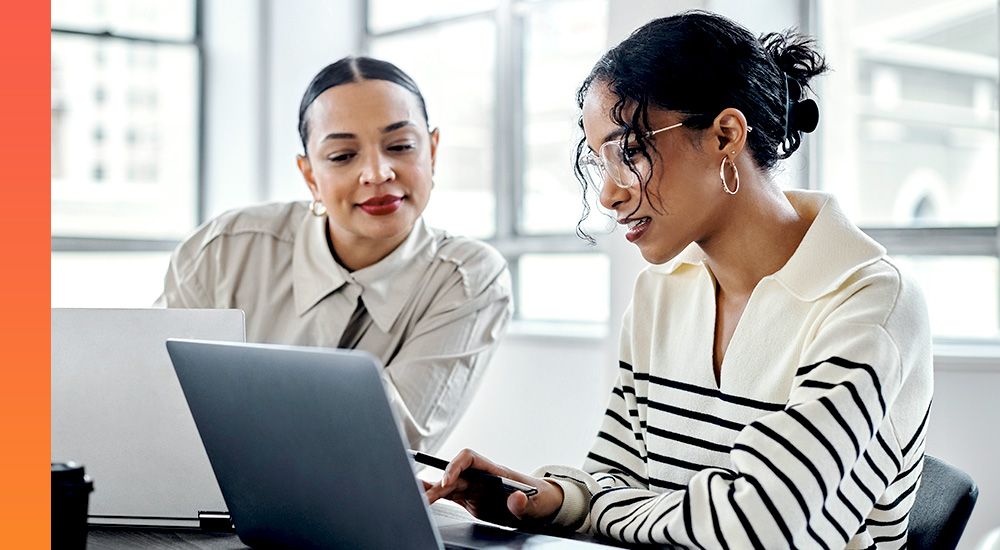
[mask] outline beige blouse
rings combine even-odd
[[[430,228],[419,218],[408,238],[382,261],[351,273],[335,261],[327,243],[327,218],[311,216],[306,202],[268,204],[228,212],[202,226],[174,251],[157,305],[180,308],[237,308],[245,311],[248,342],[363,349],[379,358],[385,366],[384,377],[390,398],[412,449],[435,450],[460,417],[480,380],[488,361],[504,333],[512,313],[510,276],[504,258],[488,244]]]

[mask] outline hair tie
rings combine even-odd
[[[816,129],[819,119],[819,111],[817,103],[809,98],[800,100],[802,93],[801,85],[796,80],[785,74],[786,103],[785,108],[785,127],[784,142],[792,141],[794,132],[810,133]]]
[[[809,133],[815,130],[819,121],[819,111],[817,103],[812,99],[805,99],[795,103],[791,108],[790,112],[792,123],[791,125],[794,130]]]

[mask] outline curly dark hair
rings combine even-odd
[[[722,110],[732,107],[743,112],[753,130],[748,134],[747,145],[754,162],[763,170],[771,170],[778,160],[788,158],[800,146],[802,133],[814,130],[818,121],[818,108],[813,100],[802,98],[810,80],[828,69],[824,57],[815,50],[813,39],[792,30],[755,37],[750,31],[730,19],[704,11],[688,11],[673,16],[657,19],[645,24],[608,52],[598,61],[577,92],[577,102],[581,110],[587,93],[595,83],[605,84],[617,99],[609,115],[624,132],[623,138],[649,162],[653,162],[646,132],[650,129],[648,114],[650,107],[682,113],[684,127],[697,130],[709,128]],[[577,143],[575,172],[583,190],[583,214],[577,226],[577,234],[593,243],[594,239],[581,228],[590,211],[587,194],[588,187],[579,163],[588,146],[584,137]],[[643,198],[654,203],[648,192],[648,175],[640,182]],[[578,123],[583,130],[582,114]]]

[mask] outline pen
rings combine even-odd
[[[443,459],[412,450],[407,450],[415,462],[423,464],[444,471],[450,462]]]
[[[529,497],[537,494],[538,490],[534,487],[501,476],[497,476],[481,470],[473,469],[467,469],[461,475],[468,476],[477,478],[488,481],[493,481],[498,480],[506,492],[520,491],[524,493]],[[429,466],[444,471],[450,462],[443,459],[412,450],[408,450],[408,452],[415,462]]]

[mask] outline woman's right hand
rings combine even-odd
[[[476,517],[495,523],[516,526],[526,523],[544,523],[557,513],[563,503],[563,491],[559,485],[545,480],[526,475],[496,464],[470,449],[464,449],[452,459],[439,482],[432,484],[425,482],[425,491],[430,504],[443,497],[460,504]],[[538,493],[530,497],[518,490],[508,495],[461,475],[467,469],[475,469],[523,483],[538,488]]]

